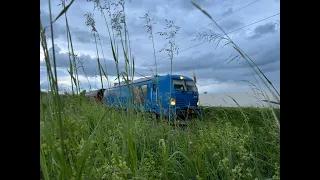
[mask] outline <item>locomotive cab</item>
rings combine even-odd
[[[194,82],[191,78],[183,77],[185,76],[182,76],[178,77],[172,77],[172,98],[170,104],[170,106],[173,108],[175,115],[183,119],[188,118],[200,116],[199,115],[200,110],[198,106],[199,104],[199,97],[198,90]]]

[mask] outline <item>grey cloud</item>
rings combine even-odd
[[[96,58],[92,58],[88,55],[82,54],[77,57],[77,62],[78,66],[83,65],[85,72],[80,67],[78,71],[78,73],[83,75],[92,76],[99,75],[98,67],[98,63]],[[114,60],[110,59],[104,59],[100,57],[100,62],[104,69],[106,70],[108,75],[112,76],[116,76],[117,75],[116,66]],[[69,60],[69,55],[66,53],[64,53],[57,51],[55,55],[56,57],[56,64],[58,68],[70,69],[68,68],[70,67]],[[125,71],[125,66],[124,62],[120,60],[119,65],[119,69],[120,73]],[[136,67],[136,71],[139,72],[143,72],[144,70],[138,67]],[[44,62],[40,62],[40,66],[45,66],[45,62],[43,61]],[[56,45],[55,48],[57,50],[61,49]],[[82,63],[79,62],[80,59]]]
[[[216,69],[209,69],[209,68],[201,70],[197,70],[199,78],[208,79],[212,78],[217,80],[221,82],[232,81],[238,81],[245,80],[254,81],[254,79],[247,63],[242,59],[238,61],[240,62],[234,62],[231,64],[224,64],[218,68]],[[275,72],[278,72],[280,69],[279,62],[280,64],[280,58],[279,54],[276,49],[272,49],[274,50],[267,51],[264,53],[259,54],[256,59],[253,59],[262,71],[266,74],[271,74]],[[278,81],[279,76],[272,76],[271,81],[273,82]],[[279,48],[278,51],[279,53]]]
[[[88,31],[77,28],[71,27],[69,26],[72,38],[73,41],[77,41],[81,43],[95,43],[94,40],[94,38],[89,31],[89,27],[88,30]],[[57,38],[62,38],[66,39],[67,37],[66,28],[65,24],[62,25],[58,23],[58,21],[53,24],[54,33],[54,37]],[[45,11],[41,11],[41,15],[40,16],[42,23],[44,27],[48,26],[50,23],[50,18],[49,13],[48,13]],[[47,29],[46,33],[47,37],[50,37],[50,29]],[[103,36],[100,37],[106,39],[108,38],[104,36]],[[57,16],[53,14],[53,19]],[[60,17],[63,18],[63,16]],[[70,22],[70,17],[69,20]]]
[[[91,34],[90,32],[86,31],[73,28],[70,28],[70,31],[72,35],[72,38],[76,38],[74,39],[78,41],[81,43],[94,43],[94,38]],[[63,35],[66,35],[66,31],[65,31]]]
[[[46,81],[47,79],[47,71],[45,65],[45,63],[40,63],[40,81]],[[57,70],[57,75],[58,77],[69,76],[69,75],[65,70],[65,69],[59,67],[55,70]]]
[[[231,69],[222,69],[214,70],[208,69],[197,71],[196,72],[197,77],[199,81],[204,81],[208,79],[213,79],[217,81],[219,83],[230,82],[234,82],[238,83],[243,81],[245,80],[246,81],[255,82],[255,79],[252,73],[249,68],[239,68],[235,70]],[[274,76],[274,72],[278,72],[278,69],[277,71],[267,72],[264,73],[268,78],[271,82],[276,83],[280,82],[278,81],[279,77],[278,75]]]
[[[223,21],[219,23],[222,28],[226,31],[229,32],[227,31],[233,30],[243,25],[244,25],[244,23],[238,20],[235,20],[232,19],[228,20],[223,20]]]
[[[259,60],[261,59],[261,61],[257,61],[259,62],[257,64],[261,66],[270,64],[271,63],[277,63],[275,62],[279,63],[280,61],[280,49],[279,44],[275,46],[268,50],[263,53],[261,57],[259,57]],[[278,66],[278,70],[280,67],[281,66]]]
[[[257,63],[258,67],[262,70],[263,73],[270,73],[278,71],[280,71],[280,51],[279,49],[277,50],[272,50],[268,51],[262,55],[262,57],[263,61],[259,61],[259,63]],[[250,72],[246,72],[248,73],[243,74],[243,76],[250,76],[253,74]]]
[[[131,7],[143,9],[151,11],[153,11],[153,12],[157,10],[157,6],[162,5],[168,5],[170,8],[177,9],[177,8],[187,10],[191,10],[195,8],[191,3],[191,1],[181,0],[170,0],[166,1],[144,0],[140,0],[139,3],[128,3],[128,6]],[[215,1],[211,0],[194,0],[194,2],[201,6],[207,6],[213,3]],[[143,6],[141,6],[139,5],[143,4]]]
[[[207,69],[199,71],[198,69],[197,73],[197,77],[200,81],[201,78],[202,80],[207,79],[214,79],[219,82],[225,82],[236,81],[240,81],[246,78],[248,78],[243,76],[243,73],[249,71],[248,69],[243,68],[241,69],[237,69],[236,71],[231,69],[216,69],[218,70]]]
[[[259,67],[264,74],[270,73],[268,74],[270,74],[274,72],[276,72],[280,70],[279,67],[279,62],[273,62],[275,63],[271,63],[267,65],[261,66],[259,66]],[[246,73],[245,71],[242,75],[243,77],[247,76],[251,76],[253,75],[252,73],[254,72],[248,71]]]
[[[134,17],[128,17],[127,22],[129,31],[132,32],[132,36],[134,39],[135,35],[140,35],[140,34],[144,35],[148,35],[147,32],[147,28],[144,28],[145,24],[145,21],[146,20],[139,18],[143,16],[139,16]]]
[[[46,0],[40,0],[40,8],[49,8],[47,7],[48,5],[48,1]]]
[[[179,72],[184,73],[191,72],[196,69],[197,75],[200,79],[206,79],[215,78],[222,82],[233,80],[239,81],[247,78],[252,75],[250,71],[249,66],[242,58],[237,61],[235,60],[228,64],[228,61],[224,62],[230,54],[234,55],[228,60],[230,60],[238,54],[234,51],[228,51],[217,53],[217,51],[212,51],[197,57],[191,55],[179,56],[173,59],[173,72]],[[279,63],[280,61],[280,55],[279,42],[271,46],[266,48],[262,50],[258,50],[254,49],[253,53],[250,53],[250,56],[257,65],[266,73],[277,71],[280,69]],[[170,59],[164,59],[159,62],[158,60],[158,73],[170,73]],[[144,63],[143,66],[148,67],[149,65],[155,72],[154,64],[151,60],[149,63]],[[147,72],[148,68],[144,70]],[[196,53],[194,53],[198,51],[192,53],[197,54],[200,52]]]
[[[280,67],[280,62],[278,61],[276,62],[275,62],[262,66],[258,67],[262,70],[262,72],[266,73],[270,73],[275,72],[280,70],[279,65]]]
[[[279,79],[280,75],[280,69],[275,71],[265,73],[265,74],[268,78],[269,79],[270,79],[273,84],[277,89],[280,93],[280,77]]]
[[[63,84],[58,84],[58,91],[62,92],[66,91],[70,91],[71,89],[72,88],[68,86]],[[40,83],[40,86],[41,90],[50,90],[50,85],[48,81],[43,81],[45,82]]]
[[[176,57],[173,61],[173,70],[176,71],[189,71],[195,69],[195,68],[199,70],[201,69],[205,69],[209,67],[214,67],[218,65],[219,64],[219,60],[216,59],[222,59],[222,55],[215,55],[217,54],[210,52],[212,53],[208,53],[202,56],[197,58],[185,56]],[[159,71],[161,72],[165,72],[169,70],[170,68],[170,64],[167,64],[163,63],[159,65]]]
[[[191,1],[179,0],[178,3],[178,5],[182,8],[186,9],[187,10],[191,10],[196,8],[191,4]],[[200,7],[209,7],[207,6],[211,5],[215,3],[215,0],[194,0],[193,2],[197,3]]]
[[[173,70],[182,71],[189,71],[195,69],[199,70],[204,69],[209,69],[207,68],[214,69],[218,68],[221,69],[228,69],[247,68],[248,66],[242,58],[237,62],[235,58],[233,61],[228,64],[226,63],[232,60],[237,54],[236,52],[229,51],[217,53],[216,51],[212,51],[205,54],[199,57],[195,58],[191,56],[179,56],[174,59],[173,64]],[[258,66],[262,66],[270,64],[270,63],[279,62],[280,58],[280,52],[278,44],[277,46],[266,49],[259,52],[255,52],[252,58]],[[164,71],[169,69],[169,64],[162,63],[158,66],[159,71]],[[227,58],[232,55],[229,59]]]
[[[206,25],[210,20],[192,5],[190,1],[180,0],[159,1],[147,0],[127,2],[127,21],[130,34],[131,48],[135,57],[136,71],[136,76],[140,74],[148,76],[154,72],[152,43],[146,30],[143,26],[145,22],[140,17],[150,10],[156,23],[154,27],[154,35],[155,40],[156,52],[163,47],[163,44],[167,42],[164,38],[157,35],[155,33],[160,31],[164,31],[165,23],[164,19],[173,20],[175,24],[181,27],[176,39],[180,39]],[[216,47],[212,44],[199,46],[184,52],[175,57],[173,61],[173,73],[189,74],[195,69],[198,79],[202,81],[210,79],[214,79],[219,82],[248,80],[252,80],[251,73],[243,59],[238,61],[234,61],[229,64],[225,63],[221,65],[221,62],[230,56],[238,54],[232,47],[230,51],[224,50],[227,48],[212,51]],[[274,33],[275,29],[267,29],[265,25],[259,26],[254,30],[250,40],[244,36],[236,35],[232,37],[243,48],[265,73],[269,75],[273,80],[279,79],[278,73],[279,69],[280,53],[278,45],[263,43],[259,44],[256,38],[260,37],[264,35]],[[95,46],[93,43],[94,39],[90,33],[90,29],[84,25],[85,18],[81,13],[85,13],[91,11],[87,1],[75,1],[74,7],[68,11],[71,27],[71,31],[74,41],[78,42],[75,50],[81,49],[94,54]],[[234,11],[237,6],[242,6],[246,4],[245,2],[235,5],[234,1],[210,0],[196,0],[194,1],[202,7],[215,18],[219,18]],[[239,12],[239,17],[243,17],[243,21],[233,15],[218,22],[227,31],[233,30],[247,23],[244,11]],[[87,55],[82,54],[81,57],[86,72],[88,76],[94,76],[97,72],[97,60]],[[63,18],[54,25],[56,34],[56,38],[66,39],[65,27]],[[170,73],[170,59],[158,60],[158,72],[162,74]],[[57,54],[58,67],[65,69],[69,68],[69,62],[68,55],[61,52]],[[99,19],[99,12],[95,11],[97,30],[103,35],[108,35],[104,22]],[[110,75],[116,76],[116,70],[114,60],[105,58],[107,70]],[[191,38],[178,42],[181,49],[193,46]],[[49,22],[48,16],[44,11],[40,14],[44,22]],[[120,67],[120,71],[124,71],[124,65],[121,59]],[[100,63],[105,67],[103,58]],[[111,55],[104,50],[105,55]],[[84,74],[80,68],[79,73]],[[102,39],[109,39],[107,36]],[[165,53],[160,53],[162,57]],[[270,38],[274,38],[273,34]],[[248,31],[244,28],[243,31]],[[84,86],[89,86],[85,83]],[[74,28],[81,27],[81,29]]]
[[[224,16],[233,12],[233,8],[228,8],[228,10],[223,12],[222,15],[223,16]]]
[[[274,22],[271,22],[263,25],[257,26],[254,30],[254,34],[248,38],[252,39],[259,38],[264,35],[267,34],[275,33],[277,30],[276,31],[276,26]]]
[[[258,33],[261,34],[273,32],[275,32],[275,28],[274,23],[267,23],[267,24],[259,26],[255,28],[254,32],[258,34]]]

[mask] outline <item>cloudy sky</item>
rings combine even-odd
[[[231,45],[222,46],[226,42],[222,40],[218,46],[213,42],[204,42],[204,39],[199,39],[200,34],[222,34],[222,33],[211,21],[187,0],[132,0],[125,3],[126,20],[130,36],[131,52],[135,59],[135,69],[137,73],[146,76],[152,75],[155,71],[152,42],[149,38],[145,24],[145,20],[140,18],[149,12],[154,21],[153,27],[156,55],[158,62],[158,71],[161,75],[170,73],[170,60],[166,52],[159,52],[169,40],[155,32],[165,32],[166,19],[174,22],[175,25],[180,27],[175,39],[176,44],[179,48],[178,54],[174,54],[173,65],[173,73],[193,77],[193,70],[197,76],[197,84],[200,93],[206,92],[210,93],[239,92],[251,91],[250,87],[246,81],[254,82],[254,78],[248,66],[243,59],[229,61],[238,54]],[[280,14],[280,0],[194,0],[212,16],[236,44],[251,57],[280,92]],[[98,44],[99,56],[105,58],[101,60],[112,82],[115,78],[116,72],[115,64],[112,56],[110,43],[106,26],[100,12],[94,8],[94,3],[86,0],[76,0],[67,12],[68,20],[74,49],[82,63],[83,69],[79,67],[79,77],[82,89],[101,88],[97,64],[96,45],[90,29],[85,23],[86,19],[85,14],[92,13],[95,20],[95,25],[101,39],[102,49]],[[70,89],[70,78],[67,71],[69,67],[68,48],[65,19],[63,15],[59,20],[54,23],[54,39],[57,63],[58,79],[61,89]],[[45,89],[48,85],[43,53],[40,45],[40,86]],[[44,26],[49,25],[49,9],[47,0],[40,0],[40,17]],[[52,13],[54,19],[61,11],[60,0],[52,0]],[[124,70],[124,60],[120,54],[119,69]],[[104,5],[105,0],[99,0]]]

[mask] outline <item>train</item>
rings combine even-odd
[[[104,91],[103,102],[106,106],[125,109],[132,108],[136,110],[145,111],[154,114],[158,120],[161,116],[167,119],[172,120],[178,118],[186,119],[197,118],[200,116],[199,97],[198,89],[192,78],[181,75],[171,75],[167,75],[146,77],[128,82],[115,83],[113,87],[108,88]]]
[[[103,103],[104,95],[104,91],[105,93],[106,89],[97,89],[99,90],[89,91],[91,92],[86,92],[85,95],[87,97],[95,100],[101,103]]]

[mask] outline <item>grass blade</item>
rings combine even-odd
[[[67,12],[67,11],[74,1],[75,0],[73,0],[65,7],[64,8],[55,19],[52,23],[53,23],[60,18],[63,14]]]
[[[87,141],[85,145],[84,144],[83,152],[79,158],[80,159],[77,162],[77,164],[81,165],[77,168],[76,173],[76,180],[80,180],[82,179],[82,175],[84,168],[85,162],[90,152],[92,146],[91,142],[95,134],[98,129],[100,123],[102,119],[104,119],[107,113],[107,111],[100,120],[99,120],[90,136]]]

